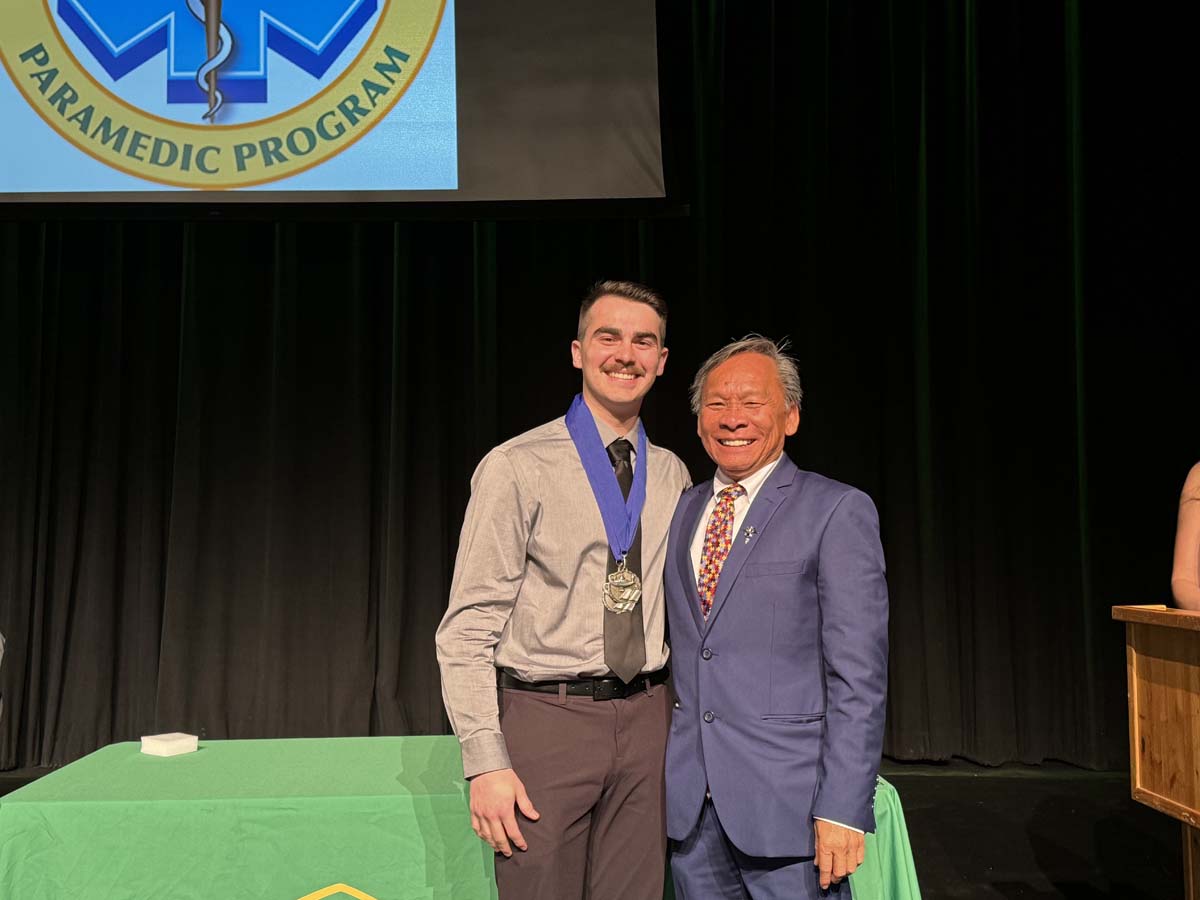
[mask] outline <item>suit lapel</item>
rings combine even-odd
[[[698,631],[702,632],[704,627],[703,618],[699,607],[697,579],[692,558],[691,547],[699,519],[712,492],[712,482],[710,478],[688,494],[685,500],[685,508],[680,519],[680,529],[677,539],[678,552],[675,562],[684,590],[685,601]]]
[[[731,591],[746,561],[756,548],[781,502],[790,490],[798,469],[786,453],[761,488],[742,522],[739,532],[734,534],[731,550],[721,570],[707,624],[710,629]],[[743,532],[750,526],[754,527],[756,536],[746,540]]]

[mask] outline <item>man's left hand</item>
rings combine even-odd
[[[818,869],[821,889],[828,889],[831,884],[839,883],[862,864],[865,854],[865,839],[863,834],[846,827],[817,818],[814,823],[816,850],[814,864]]]

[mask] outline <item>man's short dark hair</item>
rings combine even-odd
[[[645,285],[636,282],[623,280],[601,280],[592,285],[580,306],[577,330],[577,339],[582,340],[584,336],[585,321],[590,308],[603,296],[614,296],[648,305],[657,313],[661,320],[660,339],[665,342],[665,335],[668,312],[667,304],[657,292]]]

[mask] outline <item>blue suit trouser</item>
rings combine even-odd
[[[708,799],[704,803],[699,822],[684,841],[672,842],[671,866],[677,900],[811,900],[849,900],[851,894],[848,880],[833,886],[827,891],[821,891],[818,872],[811,857],[754,857],[743,853],[730,841],[721,825],[712,801]],[[797,823],[797,827],[811,827],[811,823]]]

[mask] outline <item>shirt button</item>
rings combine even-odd
[[[676,699],[673,703],[674,708],[676,709],[680,709],[681,707],[681,703],[677,700]]]
[[[707,647],[702,650],[701,656],[705,660],[710,660],[712,657],[712,651]]]
[[[710,711],[706,711],[703,715],[704,722],[708,723],[712,723],[715,719],[714,713]]]

